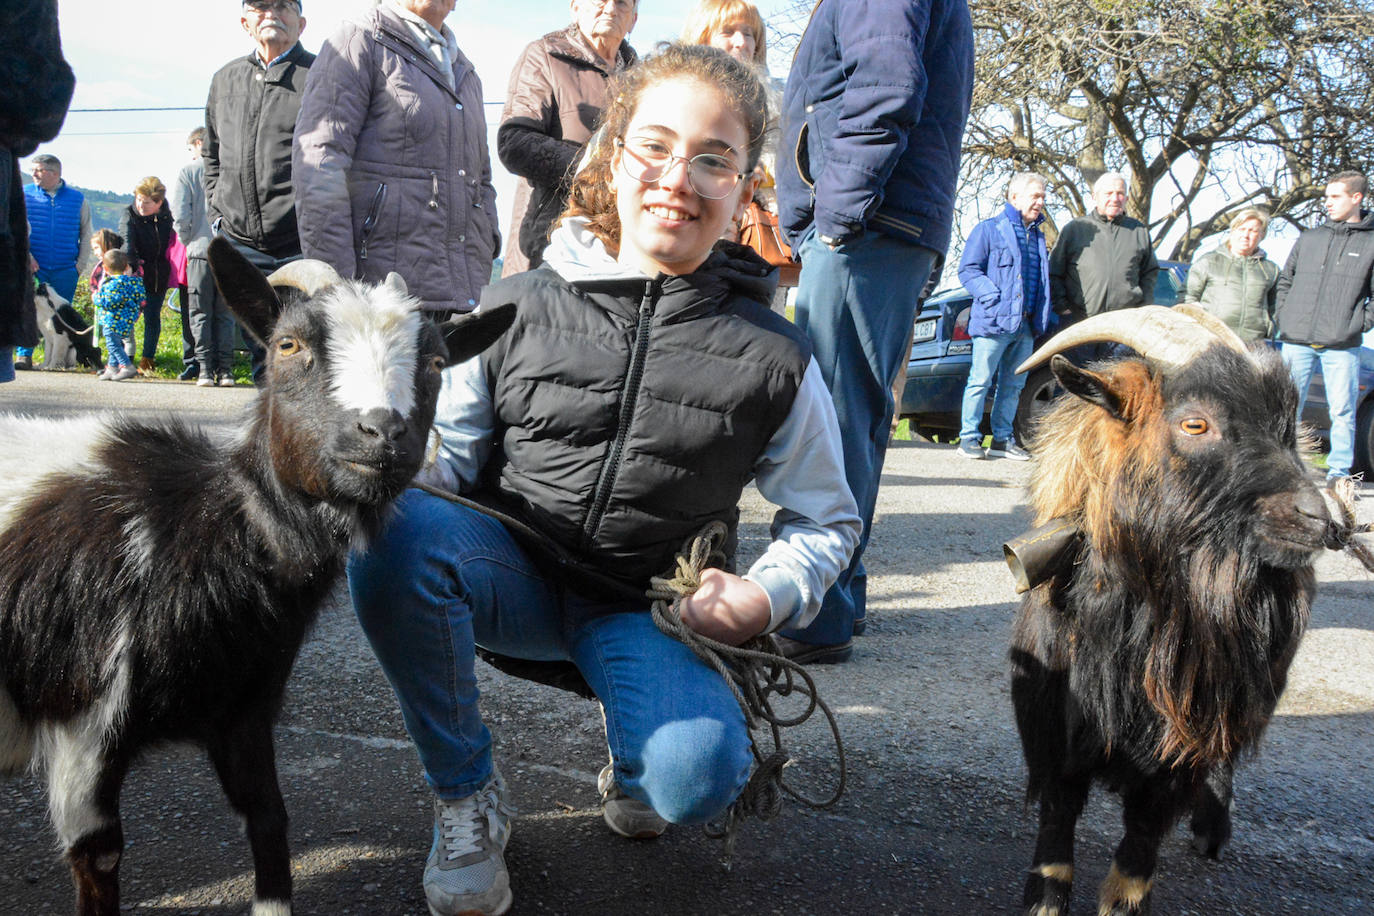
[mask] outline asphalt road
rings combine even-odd
[[[1034,840],[1034,816],[1023,805],[1024,772],[1009,702],[1006,648],[1015,599],[998,545],[1024,529],[1026,464],[959,460],[951,447],[911,441],[891,449],[870,553],[870,624],[849,666],[814,668],[821,693],[837,712],[850,768],[847,793],[834,809],[817,813],[790,803],[776,820],[744,823],[728,868],[720,844],[695,829],[673,828],[659,840],[636,843],[613,836],[600,820],[594,783],[606,752],[596,705],[482,668],[483,705],[519,813],[507,855],[516,897],[512,914],[981,914],[1014,913]],[[1154,900],[1157,914],[1374,914],[1374,584],[1352,560],[1330,553],[1319,560],[1320,596],[1291,683],[1260,754],[1237,775],[1236,836],[1222,863],[1199,860],[1180,829],[1164,847]],[[423,914],[419,877],[430,839],[428,795],[389,690],[341,595],[325,612],[299,660],[277,734],[279,767],[290,814],[298,914]],[[248,848],[201,755],[170,748],[146,759],[130,776],[122,797],[127,850],[121,869],[126,910],[164,914],[246,913],[252,895]],[[151,382],[101,383],[77,374],[29,373],[0,388],[0,409],[55,415],[114,405],[135,414],[179,413],[200,422],[230,424],[253,392]],[[70,912],[73,896],[35,779],[0,784],[0,914]],[[1090,912],[1119,834],[1119,810],[1110,795],[1095,791],[1078,832],[1077,912]],[[800,779],[824,780],[834,757],[818,728],[786,737]],[[744,512],[744,550],[763,548],[769,512],[752,491]]]

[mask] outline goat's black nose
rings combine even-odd
[[[367,437],[380,439],[386,442],[396,441],[405,434],[407,427],[406,419],[397,411],[393,409],[375,408],[362,413],[357,422],[357,429]]]

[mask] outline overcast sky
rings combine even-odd
[[[169,187],[186,158],[184,137],[203,120],[202,112],[211,75],[235,56],[246,55],[253,45],[239,23],[241,5],[235,0],[136,0],[115,4],[102,0],[59,0],[63,50],[77,77],[76,93],[61,135],[39,149],[61,158],[65,178],[82,187],[126,193],[145,175],[158,175]],[[501,168],[494,151],[495,130],[510,70],[517,55],[528,42],[571,21],[570,4],[556,0],[460,0],[447,22],[483,81],[494,174],[504,232],[513,191],[512,181]],[[640,17],[629,39],[642,53],[659,40],[675,38],[694,0],[641,0]],[[305,0],[303,45],[314,52],[341,22],[370,8],[372,0]],[[195,109],[187,111],[100,113],[80,110],[133,107]],[[763,0],[757,4],[766,17],[783,5],[782,0]]]

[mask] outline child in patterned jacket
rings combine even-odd
[[[121,249],[110,249],[105,252],[102,259],[105,277],[92,297],[97,310],[98,320],[105,337],[109,353],[108,367],[97,377],[101,380],[121,381],[136,376],[137,372],[125,350],[124,339],[130,336],[145,299],[145,292],[142,279],[133,273],[127,253]]]

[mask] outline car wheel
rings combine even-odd
[[[1352,471],[1364,473],[1368,477],[1374,473],[1374,398],[1366,401],[1358,408]]]
[[[1028,441],[1039,418],[1064,391],[1047,364],[1032,370],[1020,395],[1014,426],[1018,440],[1024,444]]]

